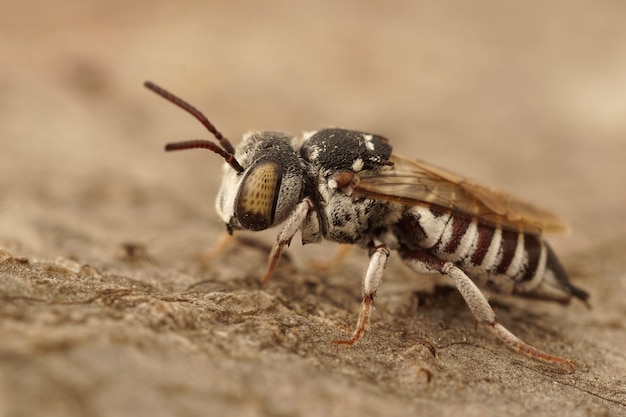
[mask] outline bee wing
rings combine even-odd
[[[437,206],[466,214],[492,224],[499,225],[506,229],[536,233],[567,233],[569,229],[566,223],[551,213],[515,198],[505,193],[483,186],[444,169],[422,161],[415,161],[393,154],[390,159],[395,165],[377,172],[368,171],[357,174],[358,180],[352,195],[358,198],[369,198],[411,205]]]

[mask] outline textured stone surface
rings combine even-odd
[[[626,411],[626,256],[626,194],[624,190],[626,147],[626,9],[619,1],[582,5],[555,0],[537,5],[408,1],[376,6],[354,1],[301,6],[294,3],[170,2],[3,2],[0,18],[0,298],[0,416],[156,416],[164,415],[373,416],[623,415]],[[577,285],[591,292],[591,310],[577,302],[568,307],[506,297],[490,297],[501,322],[536,347],[576,361],[575,372],[537,362],[508,350],[484,328],[475,329],[472,316],[457,293],[411,272],[391,258],[368,335],[351,349],[336,348],[329,341],[349,335],[357,316],[366,255],[356,249],[341,266],[327,273],[310,267],[310,261],[331,257],[337,246],[331,243],[301,248],[296,239],[267,286],[258,284],[275,231],[244,235],[230,251],[203,265],[196,257],[216,241],[223,229],[212,208],[221,170],[216,156],[205,152],[166,155],[161,148],[166,141],[209,137],[196,121],[141,87],[144,78],[158,82],[201,108],[234,143],[247,128],[305,131],[336,125],[387,135],[398,153],[432,162],[509,191],[564,215],[572,224],[573,235],[550,239]]]

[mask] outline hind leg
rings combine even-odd
[[[425,252],[417,250],[402,250],[401,255],[403,260],[410,268],[419,273],[438,273],[448,276],[461,294],[472,313],[478,322],[485,324],[491,329],[500,340],[516,351],[524,353],[533,358],[547,362],[558,363],[573,367],[573,363],[569,360],[547,354],[524,342],[495,320],[496,316],[484,295],[472,280],[461,269],[450,262],[443,261]]]

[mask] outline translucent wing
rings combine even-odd
[[[480,185],[448,171],[422,161],[415,161],[393,154],[390,160],[394,163],[393,167],[385,168],[378,172],[367,171],[357,174],[358,182],[354,188],[352,196],[359,198],[368,198],[396,202],[409,205],[418,205],[435,206],[463,213],[489,223],[499,225],[506,229],[534,233],[565,233],[569,230],[567,224],[554,215],[530,204],[516,199],[508,194]]]

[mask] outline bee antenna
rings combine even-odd
[[[238,172],[243,172],[244,168],[238,163],[233,154],[226,151],[213,142],[206,140],[190,140],[186,141],[166,144],[165,149],[167,151],[173,151],[202,148],[210,150],[222,156],[228,164]]]
[[[235,151],[234,148],[228,139],[222,135],[212,123],[196,108],[190,104],[173,94],[159,86],[149,81],[144,82],[144,86],[192,115],[206,127],[208,131],[212,133],[219,142],[220,146],[226,151],[235,162],[234,155]],[[215,151],[221,155],[224,156],[222,153]]]

